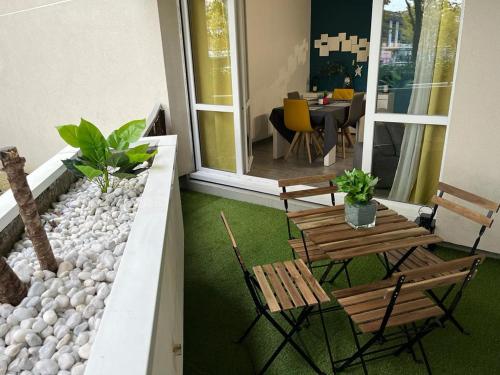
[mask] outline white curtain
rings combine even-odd
[[[416,61],[414,84],[408,110],[408,114],[427,114],[430,98],[432,81],[436,55],[436,51],[443,0],[426,0],[424,7],[423,18],[418,51]],[[406,124],[401,149],[400,156],[392,188],[389,194],[389,199],[400,201],[408,201],[417,176],[420,155],[425,124]],[[420,83],[425,85],[420,87]]]

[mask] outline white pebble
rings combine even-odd
[[[63,353],[65,354],[60,355],[58,359],[58,364],[60,369],[63,370],[68,370],[72,368],[75,362],[75,360],[72,354],[67,353]]]
[[[54,325],[57,320],[57,314],[52,310],[47,310],[43,315],[43,320],[49,325]]]

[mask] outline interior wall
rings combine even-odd
[[[82,117],[94,123],[107,133],[129,120],[147,117],[156,102],[160,102],[166,106],[168,102],[158,11],[156,0],[74,0],[70,1],[40,0],[1,0],[0,5],[0,140],[0,145],[15,144],[27,161],[27,171],[33,170],[64,146],[54,126],[76,122]]]
[[[361,77],[354,77],[353,86],[356,91],[366,91],[368,70],[368,62],[357,62],[357,54],[349,52],[330,51],[328,56],[320,56],[319,48],[314,48],[316,40],[320,39],[322,34],[327,34],[331,37],[335,37],[342,33],[347,33],[347,40],[351,36],[358,36],[358,41],[362,38],[370,40],[372,9],[372,0],[312,0],[311,15],[310,70],[310,75],[311,79],[318,87],[318,91],[325,90],[331,91],[334,88],[339,88],[343,87],[344,75],[327,76],[324,71],[327,64],[337,63],[343,65],[349,75],[354,75],[354,70],[358,65],[362,67],[361,73]],[[354,64],[352,60],[356,60]]]
[[[175,95],[169,95],[168,100],[168,104],[170,116],[170,125],[174,134],[178,134],[178,161],[179,175],[183,175],[195,171],[193,145],[190,116],[189,99],[186,77],[182,26],[180,8],[180,2],[177,0],[157,0],[159,14],[167,88],[168,92],[175,93]]]
[[[283,99],[289,91],[296,91],[303,92],[308,90],[309,68],[309,53],[311,10],[311,0],[247,0],[246,4],[248,65],[250,107],[250,121],[251,137],[253,141],[265,138],[270,135],[268,120],[270,113],[274,107],[282,105]]]
[[[500,127],[498,121],[500,117],[500,108],[498,101],[500,97],[497,84],[488,84],[488,82],[500,82],[500,70],[493,68],[500,59],[500,45],[494,41],[494,36],[498,34],[498,22],[500,18],[500,2],[483,0],[466,0],[460,51],[449,132],[445,153],[443,172],[443,181],[457,186],[498,202],[500,201],[500,174],[499,170],[500,158]],[[439,232],[447,241],[470,246],[473,242],[479,230],[479,225],[442,210],[438,217]],[[491,230],[487,231],[478,248],[500,253],[500,217],[498,217]]]

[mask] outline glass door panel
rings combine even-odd
[[[236,172],[234,125],[233,113],[225,112],[198,111],[198,128],[200,143],[202,167],[232,172]]]
[[[202,104],[233,105],[231,62],[228,20],[227,0],[189,0],[189,15],[193,66],[196,96],[196,102]]]
[[[448,115],[453,82],[455,61],[463,0],[392,0],[384,4],[382,23],[378,76],[377,112],[383,112],[419,115]]]
[[[238,53],[238,43],[236,21],[237,10],[234,0],[181,0],[183,9],[186,55],[193,126],[196,166],[199,171],[204,168],[233,173],[243,173],[244,165],[245,145],[242,140],[247,131],[242,127],[243,109],[241,104],[240,71],[241,58]]]
[[[374,130],[372,162],[372,173],[378,177],[379,181],[375,195],[378,197],[408,203],[423,205],[429,204],[431,198],[436,192],[439,179],[446,131],[446,126],[434,125],[410,124],[383,122],[376,122]]]
[[[449,112],[456,72],[455,60],[458,52],[458,44],[462,15],[462,0],[374,0],[372,20],[370,59],[363,153],[363,168],[381,179],[376,190],[376,197],[417,205],[427,205],[436,191],[441,172],[441,167],[449,117]]]

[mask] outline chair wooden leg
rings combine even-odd
[[[303,142],[304,138],[304,133],[301,132],[299,136],[299,138],[297,142],[296,151],[295,149],[297,158],[299,158]]]
[[[285,156],[284,159],[287,160],[289,156],[293,151],[294,148],[296,147],[298,139],[300,138],[300,132],[296,132],[291,144],[288,151]]]
[[[313,142],[319,155],[323,155],[323,151],[319,140],[317,135],[315,134],[317,133],[312,133],[312,136]]]
[[[354,146],[354,142],[351,135],[349,128],[350,127],[347,127],[343,129],[343,133],[344,133],[348,141],[349,148]]]
[[[311,150],[310,148],[311,138],[310,133],[305,133],[305,137],[307,153],[309,163],[312,164]]]
[[[344,160],[346,157],[346,149],[345,138],[345,134],[342,130],[341,136],[342,140],[342,156]]]

